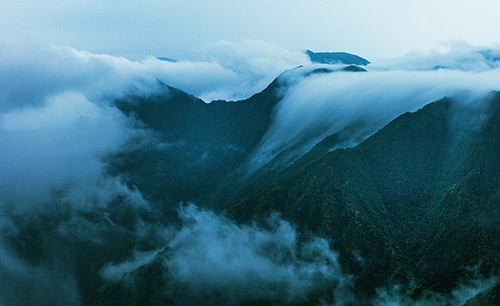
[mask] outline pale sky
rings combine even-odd
[[[239,0],[206,1],[200,0],[172,1],[148,0],[73,0],[54,0],[50,1],[30,0],[17,1],[0,0],[0,38],[11,40],[24,40],[46,45],[69,46],[79,50],[131,57],[140,57],[148,55],[164,56],[181,59],[192,59],[200,55],[200,49],[206,44],[223,40],[236,42],[245,39],[260,40],[294,49],[321,51],[347,51],[369,59],[400,56],[410,51],[434,49],[451,40],[463,40],[471,44],[488,46],[500,44],[500,0],[426,0],[412,1],[390,0],[369,1],[285,0]]]

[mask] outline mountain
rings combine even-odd
[[[273,107],[280,101],[280,87],[285,84],[278,78],[262,92],[244,101],[236,102],[215,101],[209,104],[165,85],[158,95],[151,97],[128,97],[126,101],[116,101],[119,108],[156,131],[159,140],[186,141],[176,149],[172,147],[143,149],[133,153],[124,152],[112,157],[115,172],[128,175],[128,182],[139,187],[145,196],[155,200],[180,192],[218,210],[223,209],[225,216],[241,224],[264,224],[270,212],[279,212],[282,218],[296,224],[301,232],[309,232],[327,239],[339,254],[339,260],[346,274],[355,275],[353,286],[355,304],[371,305],[380,293],[380,288],[389,288],[397,284],[402,287],[401,295],[411,303],[440,294],[441,299],[452,298],[458,286],[475,278],[493,278],[500,273],[500,242],[500,206],[500,93],[496,92],[471,104],[463,104],[460,99],[446,98],[429,104],[414,113],[404,113],[354,147],[333,150],[356,125],[326,137],[308,152],[283,168],[269,164],[250,176],[241,177],[242,167],[270,124]],[[128,272],[122,280],[102,284],[98,292],[87,297],[88,304],[175,304],[172,296],[163,294],[161,289],[175,287],[175,280],[165,278],[165,263],[176,253],[165,247],[151,261]],[[492,288],[467,301],[470,305],[494,303],[497,297]],[[199,160],[199,155],[214,149],[214,160]],[[240,153],[234,158],[235,150],[225,151],[220,149],[224,145],[238,147]],[[323,291],[315,297],[327,301],[332,298]],[[124,159],[131,163],[126,167],[115,161]],[[157,181],[158,189],[147,189]],[[162,121],[171,115],[173,122]],[[187,288],[177,288],[185,295]],[[135,289],[129,290],[131,279]],[[192,181],[182,181],[192,176]]]
[[[126,144],[101,158],[106,171],[80,206],[71,203],[87,195],[69,184],[53,190],[39,210],[22,213],[8,207],[0,215],[2,248],[0,267],[4,279],[2,295],[5,304],[24,305],[36,302],[41,305],[73,304],[94,305],[300,305],[340,304],[351,305],[479,305],[498,304],[500,242],[500,91],[483,97],[459,93],[455,96],[425,101],[417,91],[404,95],[388,91],[398,87],[392,83],[380,89],[381,81],[361,86],[371,74],[352,63],[341,67],[321,65],[301,66],[282,73],[261,92],[241,101],[204,101],[159,81],[152,92],[125,96],[114,101],[111,107],[125,115],[133,133]],[[357,95],[369,89],[370,95]]]
[[[234,206],[226,210],[229,216],[241,222],[248,222],[260,214],[275,211],[302,227],[329,238],[334,246],[339,249],[343,263],[359,276],[357,288],[368,295],[373,294],[373,289],[395,282],[403,284],[418,281],[407,295],[419,297],[430,291],[449,292],[471,274],[471,267],[475,267],[486,276],[499,273],[500,243],[496,239],[500,234],[500,164],[500,92],[486,98],[488,119],[481,124],[465,127],[475,112],[471,109],[462,109],[459,102],[447,98],[429,105],[414,113],[403,114],[372,136],[353,148],[324,152],[335,140],[327,138],[272,181],[255,182]],[[361,256],[364,260],[360,263],[356,256]]]
[[[178,60],[167,57],[155,57],[158,59],[163,61],[172,62],[178,62],[176,61]]]
[[[339,64],[356,65],[360,65],[365,66],[369,64],[369,61],[359,56],[352,54],[344,52],[314,52],[310,50],[306,50],[305,52],[313,63],[328,64]]]
[[[170,210],[169,214],[175,216],[178,201],[195,200],[209,193],[235,169],[239,167],[258,143],[270,126],[272,111],[280,98],[279,90],[280,86],[278,78],[261,92],[245,100],[236,102],[214,101],[208,104],[201,100],[160,82],[156,93],[147,96],[133,95],[118,100],[114,103],[124,114],[135,119],[149,134],[148,141],[141,139],[131,143],[122,150],[106,158],[109,174],[120,175],[128,185],[137,187],[152,202],[161,203]]]
[[[232,199],[232,195],[240,190],[245,183],[248,170],[248,163],[271,126],[276,107],[296,81],[316,75],[346,71],[350,73],[364,71],[356,66],[347,66],[341,69],[299,67],[282,73],[262,91],[244,100],[233,102],[218,100],[207,103],[180,90],[159,82],[155,93],[148,95],[131,95],[115,101],[115,106],[127,116],[132,118],[149,134],[148,141],[136,140],[120,151],[107,157],[108,172],[112,175],[120,175],[130,187],[135,186],[145,194],[147,199],[173,209],[171,214],[175,215],[175,203],[182,201],[200,201],[209,206],[221,208]],[[278,157],[274,159],[274,164],[281,165],[290,160],[284,153],[282,158]],[[301,146],[306,139],[298,142],[295,147]]]

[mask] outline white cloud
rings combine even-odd
[[[0,205],[10,204],[21,210],[32,209],[34,205],[49,201],[54,189],[72,187],[68,189],[78,193],[73,198],[74,202],[85,203],[84,189],[95,188],[95,192],[102,192],[104,185],[112,186],[117,183],[107,182],[102,176],[102,165],[100,158],[104,155],[117,149],[130,137],[135,133],[128,125],[126,118],[114,108],[98,105],[86,99],[81,92],[66,92],[62,94],[47,98],[44,106],[33,108],[25,108],[0,115],[0,145],[1,149],[0,170]]]
[[[194,61],[165,62],[152,57],[136,60],[76,50],[68,47],[46,48],[36,44],[0,41],[0,190],[0,209],[30,220],[19,224],[33,226],[35,232],[42,231],[45,239],[34,241],[48,244],[44,256],[74,260],[64,248],[50,248],[62,241],[81,239],[95,240],[102,247],[115,242],[116,238],[134,236],[136,231],[120,227],[110,214],[124,208],[133,215],[131,228],[142,222],[144,233],[157,233],[153,227],[166,231],[157,221],[147,224],[134,209],[148,207],[138,190],[130,190],[116,177],[107,177],[103,172],[102,157],[121,148],[124,143],[139,132],[133,129],[130,120],[111,105],[113,100],[130,92],[154,92],[157,78],[208,100],[216,98],[236,99],[249,96],[264,88],[273,78],[284,70],[308,61],[304,54],[299,51],[253,40],[235,42],[222,41],[207,45],[199,51],[207,54]],[[186,302],[198,301],[220,288],[228,288],[224,301],[249,301],[255,294],[247,288],[255,288],[259,298],[280,301],[296,300],[329,287],[332,280],[340,291],[332,294],[336,300],[348,299],[349,277],[342,274],[335,252],[330,250],[326,241],[316,238],[303,242],[298,239],[294,228],[282,220],[274,219],[271,231],[254,226],[240,226],[211,213],[188,207],[182,213],[185,227],[172,233],[173,237],[167,245],[172,249],[171,258],[163,262],[174,274],[169,276],[189,288],[176,298]],[[306,78],[289,73],[290,87],[276,109],[274,123],[263,140],[254,160],[257,166],[268,161],[280,151],[304,139],[306,143],[298,153],[303,153],[323,137],[354,123],[362,122],[358,134],[349,136],[344,145],[353,145],[401,113],[414,110],[443,96],[466,92],[473,98],[498,87],[499,69],[475,57],[473,62],[462,61],[472,53],[464,52],[455,56],[430,54],[432,60],[420,59],[402,68],[415,71],[382,71],[374,69],[367,73],[336,73],[310,76]],[[22,297],[21,289],[26,283],[41,291],[46,285],[37,287],[26,275],[34,274],[37,281],[53,266],[19,265],[21,272],[18,278],[9,265],[18,268],[18,254],[5,247],[2,240],[0,269],[12,280],[18,279],[17,298]],[[114,279],[150,260],[155,253],[141,250],[122,265],[109,264],[103,274]],[[71,275],[59,274],[58,265],[48,277],[48,284],[57,284],[56,279],[67,280],[68,288],[61,297],[69,301],[78,300],[72,293],[74,281]],[[54,217],[44,204],[51,202],[77,208],[61,220]],[[7,214],[0,221],[2,232],[22,236]],[[460,70],[421,71],[443,61],[447,65]],[[121,195],[129,205],[109,208],[110,199]],[[31,217],[54,221],[58,227],[47,228],[32,221]],[[78,210],[97,213],[97,221],[79,214]],[[120,259],[135,248],[120,245]],[[152,246],[164,246],[166,242],[160,237]],[[2,283],[2,295],[9,288]],[[76,243],[73,251],[82,251]]]
[[[351,277],[343,273],[336,253],[331,250],[326,240],[315,237],[299,237],[299,233],[290,224],[276,216],[271,217],[268,221],[269,230],[253,225],[238,225],[229,220],[207,211],[197,209],[194,205],[190,204],[179,209],[183,227],[174,233],[165,250],[160,256],[164,267],[163,274],[166,280],[165,296],[180,305],[237,305],[256,302],[285,304],[307,302],[317,298],[324,298],[326,302],[334,302],[338,306],[352,300]],[[102,272],[103,276],[116,281],[133,267],[152,260],[151,252],[147,254],[135,254],[133,259],[116,265],[107,265]]]
[[[378,61],[369,66],[373,69],[382,69],[420,71],[443,69],[447,69],[469,71],[477,72],[486,71],[500,67],[500,45],[492,46],[473,46],[464,41],[450,41],[447,43],[443,43],[444,50],[414,51],[400,57]]]
[[[434,292],[424,292],[424,296],[419,299],[411,299],[406,292],[405,294],[406,287],[398,285],[392,286],[389,290],[381,288],[377,289],[377,297],[374,298],[372,302],[374,306],[390,305],[393,306],[402,306],[406,305],[425,306],[464,305],[473,297],[480,293],[488,290],[498,282],[498,277],[491,277],[489,278],[476,278],[463,283],[459,285],[448,295],[441,294]]]
[[[356,126],[338,147],[347,147],[355,145],[404,112],[417,110],[427,104],[448,96],[462,96],[470,101],[474,101],[491,91],[500,89],[500,68],[479,72],[456,70],[416,71],[382,71],[372,70],[361,73],[337,72],[301,77],[304,72],[312,67],[306,67],[289,73],[284,76],[284,80],[289,80],[290,88],[286,90],[285,95],[276,108],[273,124],[264,137],[250,162],[250,168],[257,169],[270,161],[281,152],[297,144],[301,144],[289,158],[292,159],[305,153],[323,138],[336,132],[342,132],[344,128]]]

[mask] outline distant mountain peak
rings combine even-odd
[[[306,54],[308,55],[312,62],[316,63],[327,64],[337,64],[358,65],[367,65],[371,62],[359,56],[345,52],[314,52],[310,50],[306,50]]]
[[[166,57],[156,57],[158,60],[170,62],[177,62],[177,60],[172,58]]]

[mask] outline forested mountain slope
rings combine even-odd
[[[361,274],[356,284],[367,294],[376,288],[391,283],[414,283],[408,294],[417,296],[426,290],[448,292],[459,282],[471,275],[471,267],[478,267],[480,272],[487,275],[499,272],[500,245],[497,239],[500,235],[500,163],[500,94],[494,93],[481,103],[481,107],[467,106],[448,98],[428,105],[417,112],[402,115],[354,148],[340,149],[328,153],[304,168],[300,159],[264,189],[257,181],[252,193],[245,196],[227,212],[231,217],[241,221],[247,221],[271,211],[279,211],[283,217],[331,240],[334,247],[340,251],[341,257],[354,274]],[[321,142],[310,154],[317,150],[323,150]]]
[[[108,171],[112,174],[120,174],[131,186],[137,186],[150,201],[162,203],[174,211],[178,200],[196,200],[199,196],[209,193],[223,178],[240,165],[259,141],[270,125],[272,109],[279,100],[277,79],[263,91],[245,100],[236,102],[214,101],[209,104],[184,92],[161,83],[159,91],[151,95],[139,96],[130,96],[116,101],[117,107],[127,115],[135,118],[139,125],[143,125],[148,137],[140,137],[120,151],[107,157]]]
[[[293,82],[312,77],[317,74],[338,73],[332,69],[298,67],[281,74],[263,90],[247,99],[233,102],[218,100],[207,103],[182,91],[159,82],[156,91],[151,94],[137,95],[130,95],[115,101],[115,105],[127,116],[135,119],[138,126],[143,128],[145,135],[140,135],[118,152],[105,157],[110,175],[119,175],[131,186],[137,186],[150,201],[164,203],[168,207],[174,206],[178,201],[197,200],[214,207],[222,207],[233,198],[232,194],[238,192],[246,183],[248,160],[262,141],[265,134],[269,131],[278,105]],[[346,66],[338,71],[364,71],[356,66]],[[279,157],[274,161],[281,166]]]
[[[206,302],[228,304],[233,298],[236,305],[242,299],[256,305],[318,303],[322,301],[342,301],[348,305],[377,305],[399,299],[405,304],[423,303],[448,305],[457,302],[458,288],[479,279],[498,283],[469,301],[468,305],[481,305],[495,303],[498,284],[500,245],[497,238],[500,234],[500,166],[497,162],[500,157],[500,96],[498,92],[471,103],[449,98],[429,104],[416,112],[403,114],[353,148],[331,150],[344,135],[334,134],[324,139],[309,152],[286,168],[279,171],[256,174],[237,192],[235,204],[224,211],[228,218],[217,221],[206,215],[194,218],[204,218],[203,224],[193,219],[186,230],[195,237],[183,236],[154,254],[150,259],[111,282],[103,282],[97,293],[85,297],[88,304],[196,304]],[[268,295],[260,283],[259,264],[245,263],[238,273],[255,276],[255,282],[237,278],[234,285],[245,293],[249,287],[254,294],[242,297],[239,290],[214,293],[220,281],[211,271],[217,269],[220,256],[232,264],[247,257],[237,245],[241,243],[251,250],[254,242],[268,252],[283,265],[294,252],[310,254],[299,246],[310,239],[308,233],[328,239],[331,247],[339,253],[339,263],[345,276],[340,283],[338,279],[324,279],[321,274],[316,275],[317,287],[296,301],[286,300],[287,283],[283,280],[273,284],[282,295]],[[257,223],[263,228],[270,227],[268,216],[278,211],[282,218],[298,226],[298,250],[280,250],[279,240],[260,242],[261,232],[253,232],[248,237],[239,235]],[[175,271],[179,253],[203,264],[206,260],[217,266],[195,266],[195,270],[188,270],[183,277],[195,277],[200,273],[215,283],[195,289],[196,295],[191,296],[190,283],[181,283]],[[204,246],[194,254],[184,247],[192,244]],[[232,235],[237,241],[233,249],[219,249],[219,243],[233,245]],[[253,261],[263,251],[258,249],[250,255]],[[397,294],[391,299],[380,299],[388,294]],[[337,288],[348,288],[349,295]],[[211,240],[206,244],[205,235],[209,235]],[[302,269],[294,262],[293,269]]]

